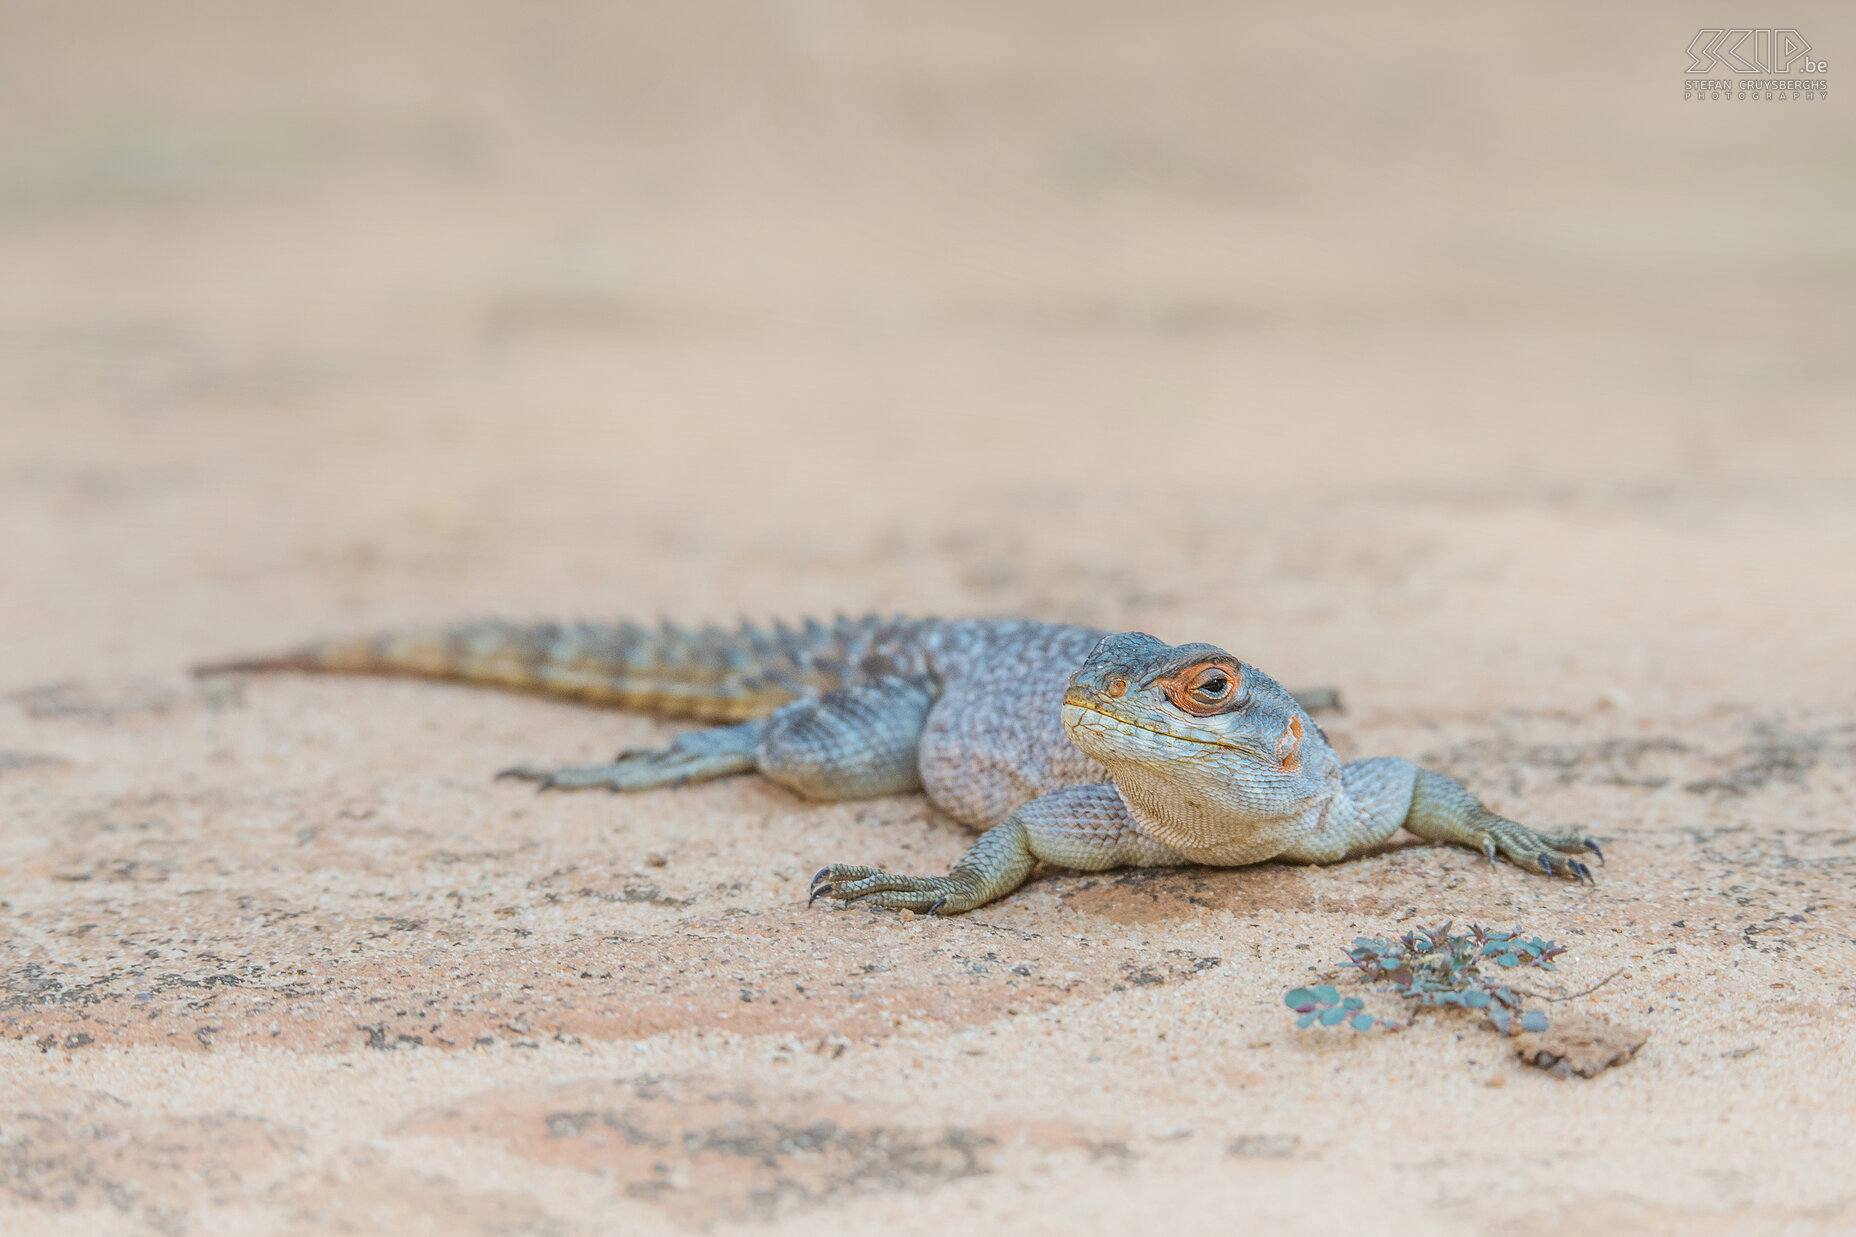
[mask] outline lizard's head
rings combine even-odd
[[[1168,645],[1152,636],[1131,632],[1105,636],[1071,680],[1064,699],[1061,722],[1080,751],[1103,764],[1131,802],[1187,825],[1217,817],[1265,818],[1305,800],[1332,774],[1333,752],[1297,701],[1275,681],[1211,644]]]

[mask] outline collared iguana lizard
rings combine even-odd
[[[1148,635],[1018,620],[867,619],[733,630],[486,622],[312,645],[285,655],[202,667],[200,673],[283,670],[424,676],[542,692],[668,716],[731,723],[684,734],[666,748],[624,750],[610,764],[552,769],[523,766],[504,772],[555,789],[641,790],[753,771],[812,799],[845,800],[923,790],[940,811],[985,833],[944,878],[899,876],[868,867],[832,864],[813,878],[812,896],[883,907],[952,914],[973,909],[1017,889],[1040,860],[1077,870],[1189,864],[1242,865],[1273,859],[1325,864],[1360,854],[1405,827],[1419,837],[1468,845],[1546,873],[1590,880],[1590,870],[1574,855],[1599,848],[1583,835],[1546,835],[1491,812],[1457,781],[1396,757],[1341,762],[1301,701],[1267,676],[1208,643],[1170,646]]]

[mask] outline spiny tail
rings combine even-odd
[[[809,620],[796,630],[779,623],[767,630],[746,624],[733,631],[709,627],[692,632],[668,624],[653,630],[632,624],[519,624],[490,620],[443,628],[416,629],[312,644],[283,654],[196,667],[196,675],[254,671],[293,671],[436,678],[536,692],[673,717],[732,722],[763,717],[791,700],[851,685],[859,676],[859,664],[875,640],[899,635],[917,623],[871,616],[822,624]]]

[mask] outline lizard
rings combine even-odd
[[[754,772],[809,799],[834,801],[923,792],[940,812],[983,833],[945,876],[907,876],[861,865],[830,863],[812,879],[809,898],[934,914],[964,913],[1015,891],[1040,861],[1075,870],[1196,864],[1232,866],[1275,860],[1324,865],[1368,853],[1403,827],[1420,838],[1473,847],[1549,876],[1594,880],[1582,854],[1604,859],[1597,842],[1578,833],[1544,833],[1495,813],[1457,780],[1393,756],[1342,762],[1309,710],[1336,705],[1332,691],[1295,693],[1211,643],[1168,644],[1148,634],[1018,619],[866,618],[728,629],[483,621],[314,643],[282,654],[197,667],[196,674],[290,671],[417,676],[524,690],[718,725],[686,732],[664,747],[624,750],[609,762],[579,766],[518,765],[497,775],[533,781],[540,789],[638,791]]]

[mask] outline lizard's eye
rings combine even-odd
[[[1238,673],[1229,667],[1213,663],[1190,668],[1176,676],[1167,685],[1168,695],[1182,710],[1200,716],[1208,716],[1224,711],[1235,698],[1239,684]]]

